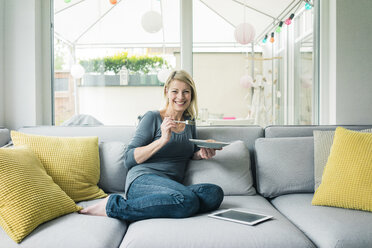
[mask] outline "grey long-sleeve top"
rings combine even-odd
[[[125,190],[127,191],[131,183],[138,177],[144,174],[154,174],[172,179],[182,183],[186,166],[188,162],[192,157],[197,148],[188,140],[191,138],[196,138],[196,130],[194,125],[186,125],[184,130],[178,133],[172,132],[171,138],[167,144],[145,162],[140,164],[137,163],[134,158],[134,152],[135,148],[145,146],[160,138],[161,136],[161,128],[162,120],[159,111],[148,111],[142,118],[136,130],[135,134],[127,148],[125,155],[125,164],[129,171],[128,171]]]

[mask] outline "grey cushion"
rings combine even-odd
[[[178,219],[167,219],[163,218],[140,221],[131,224],[128,229],[120,248],[131,247],[143,247],[160,248],[169,247],[188,248],[192,247],[213,248],[225,248],[229,247],[240,248],[238,247],[247,248],[253,247],[262,248],[284,247],[282,248],[295,247],[314,247],[307,237],[285,218],[265,199],[262,196],[257,195],[253,196],[226,196],[221,206],[221,209],[233,208],[237,209],[248,210],[274,216],[274,219],[252,226],[220,220],[208,217],[207,214],[199,215],[190,218]]]
[[[238,140],[242,140],[250,152],[251,162],[251,168],[254,175],[255,175],[254,145],[255,141],[258,138],[263,137],[264,131],[262,127],[258,126],[254,126],[248,125],[250,126],[205,126],[197,127],[197,135],[198,139],[212,139],[220,141],[231,142]]]
[[[314,187],[314,191],[318,188],[320,184],[322,179],[322,175],[328,159],[333,142],[334,136],[335,131],[324,131],[314,130],[313,134],[314,138],[314,179],[315,183]],[[372,129],[364,129],[366,130],[361,130],[361,132],[372,132]]]
[[[270,198],[285,194],[300,192],[313,192],[314,188],[314,164],[313,137],[297,137],[295,138],[261,138],[256,140],[256,163],[257,167],[256,171],[257,183],[257,191],[264,196]]]
[[[250,158],[249,151],[243,141],[236,141],[231,144],[223,148],[223,150],[216,152],[216,156],[211,159],[205,160],[191,160],[188,165],[185,177],[184,184],[188,185],[200,183],[211,183],[219,185],[223,190],[226,195],[254,195],[256,192],[253,186],[253,180],[250,165]]]
[[[283,195],[272,200],[273,205],[282,213],[286,216],[297,226],[319,247],[372,247],[372,230],[371,226],[372,220],[372,213],[370,212],[330,207],[318,206],[310,205],[314,194],[293,194],[289,195]]]
[[[17,248],[21,247],[40,248],[65,248],[69,247],[74,248],[76,247],[81,248],[117,248],[120,244],[127,228],[127,224],[123,221],[116,219],[103,217],[83,215],[76,213],[72,213],[47,222],[39,226],[19,244],[17,244],[7,236],[0,226],[0,248]],[[96,203],[100,200],[95,200],[81,203],[77,205],[86,206],[91,205]]]
[[[10,134],[9,130],[4,128],[0,128],[0,147],[1,147],[7,144],[10,140]]]
[[[125,189],[125,184],[127,172],[127,169],[124,164],[124,156],[126,145],[122,142],[116,141],[111,142],[103,142],[99,144],[100,166],[100,178],[98,186],[108,193],[119,192],[123,192]]]

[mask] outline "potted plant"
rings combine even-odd
[[[157,78],[157,74],[156,72],[162,68],[169,68],[168,64],[163,58],[155,56],[152,57],[148,56],[134,56],[128,57],[128,53],[122,53],[112,56],[107,56],[103,58],[98,58],[80,61],[80,63],[85,69],[86,73],[83,81],[85,85],[93,86],[94,85],[120,85],[120,72],[124,67],[128,72],[128,85],[142,85],[146,84],[161,85]]]

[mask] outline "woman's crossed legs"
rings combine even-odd
[[[147,174],[139,177],[133,181],[127,193],[127,201],[120,195],[113,194],[99,203],[90,207],[81,210],[80,213],[112,217],[122,219],[129,221],[134,221],[152,218],[182,218],[189,217],[197,213],[202,213],[218,209],[223,199],[223,191],[219,186],[212,184],[198,184],[186,186],[173,180],[152,174]]]

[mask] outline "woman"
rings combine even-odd
[[[190,159],[208,159],[214,156],[217,151],[207,148],[198,148],[189,141],[190,138],[196,138],[196,130],[194,125],[187,125],[174,121],[195,120],[197,113],[197,97],[194,83],[190,75],[182,69],[171,73],[164,87],[164,95],[166,99],[166,107],[159,111],[149,111],[142,118],[137,128],[136,132],[127,149],[125,159],[125,163],[129,170],[126,181],[126,199],[120,195],[111,195],[97,204],[83,209],[79,213],[112,217],[130,221],[134,221],[152,218],[185,218],[198,213],[202,213],[218,209],[223,199],[223,191],[219,186],[211,184],[201,184],[185,186],[181,183],[183,179],[186,165]]]

